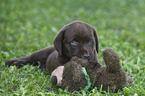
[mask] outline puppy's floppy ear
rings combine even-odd
[[[93,33],[95,38],[96,44],[96,48],[98,54],[99,52],[99,41],[97,33],[95,28],[93,28]]]
[[[66,28],[65,25],[60,31],[56,37],[55,36],[54,45],[55,49],[58,51],[59,55],[62,55],[62,49],[64,37],[64,32]]]

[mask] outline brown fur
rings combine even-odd
[[[73,92],[74,91],[78,91],[84,88],[87,84],[87,82],[84,75],[82,71],[80,71],[82,67],[79,63],[74,61],[75,60],[71,60],[71,61],[66,64],[65,64],[63,73],[63,77],[62,82],[63,82],[61,86],[63,89],[68,88],[68,91]]]
[[[56,68],[59,66],[64,64],[70,61],[70,59],[74,56],[76,56],[80,58],[84,58],[88,60],[91,67],[98,68],[101,66],[99,64],[97,52],[99,52],[99,43],[97,34],[95,28],[88,24],[84,22],[79,21],[75,21],[63,27],[60,31],[56,37],[54,41],[54,46],[48,47],[37,51],[27,56],[21,58],[6,60],[5,63],[8,66],[15,65],[19,67],[20,67],[27,64],[38,65],[39,63],[40,67],[40,68],[45,69],[50,72],[51,72]]]
[[[113,92],[118,90],[121,89],[126,86],[127,82],[126,75],[125,71],[121,68],[120,61],[118,54],[111,48],[107,48],[107,49],[103,51],[103,57],[106,64],[106,67],[103,67],[96,69],[90,67],[87,60],[82,59],[75,57],[72,58],[70,62],[69,62],[64,66],[64,70],[62,84],[63,88],[68,87],[69,91],[74,91],[76,88],[76,90],[85,88],[85,85],[87,85],[86,79],[84,79],[84,75],[81,70],[81,68],[83,65],[86,69],[91,80],[93,88],[94,87],[101,88],[101,84],[102,85],[102,89],[107,91],[109,87],[110,91],[114,91]]]

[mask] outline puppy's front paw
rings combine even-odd
[[[14,64],[14,62],[18,61],[16,60],[8,59],[10,60],[6,60],[5,63],[6,66],[10,66]]]
[[[14,65],[18,67],[19,68],[28,63],[28,61],[26,60],[14,59],[10,59],[5,61],[5,65],[9,67],[10,66],[14,66]]]

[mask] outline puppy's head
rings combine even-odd
[[[89,60],[93,59],[91,58],[96,58],[96,56],[99,51],[99,43],[97,34],[95,28],[84,22],[78,21],[74,21],[76,22],[73,22],[65,26],[61,29],[59,33],[56,37],[54,41],[54,45],[59,54],[59,55],[64,56],[68,58],[70,58],[74,56],[75,56]]]

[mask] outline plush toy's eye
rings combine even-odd
[[[79,43],[76,41],[72,41],[70,44],[73,46],[77,46]]]
[[[57,77],[56,76],[52,76],[51,81],[51,82],[53,85],[57,85]]]

